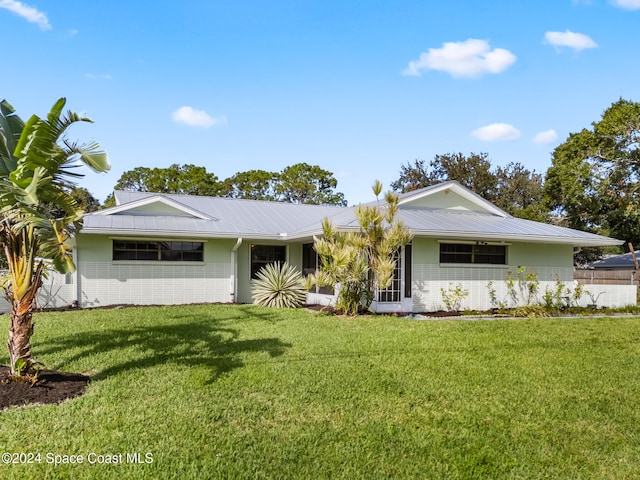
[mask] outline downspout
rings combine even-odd
[[[243,242],[243,238],[239,237],[231,251],[231,267],[232,271],[231,282],[231,290],[230,295],[232,299],[232,303],[236,303],[237,281],[237,251]]]
[[[74,307],[79,307],[80,289],[80,279],[78,259],[78,247],[76,239],[74,237],[72,248],[72,261],[75,266],[75,270],[72,274],[72,280],[73,286],[71,290],[73,292],[71,300],[71,305]]]

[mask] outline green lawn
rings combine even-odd
[[[206,306],[139,308],[37,314],[33,342],[35,355],[49,368],[89,373],[94,377],[85,395],[59,405],[13,408],[0,413],[0,449],[7,452],[41,453],[41,464],[0,466],[0,478],[310,478],[555,478],[632,479],[640,473],[640,318],[453,321],[420,321],[387,317],[339,318],[302,311],[278,311],[245,306]],[[94,455],[138,454],[152,464],[89,464],[87,460],[108,459]],[[83,465],[54,465],[46,462],[54,455],[83,455]],[[0,363],[7,364],[7,354],[2,350]]]

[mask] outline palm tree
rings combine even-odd
[[[69,141],[65,135],[70,126],[77,122],[93,122],[89,119],[69,111],[63,114],[66,99],[61,98],[53,105],[46,119],[34,115],[24,124],[16,114],[12,106],[5,101],[0,102],[0,240],[8,265],[8,274],[0,285],[11,308],[11,324],[8,343],[11,373],[18,376],[30,373],[35,363],[32,358],[30,340],[33,333],[32,313],[36,305],[36,297],[45,269],[50,266],[61,273],[72,273],[75,269],[68,240],[79,227],[83,212],[70,194],[74,180],[83,176],[72,169],[84,163],[96,172],[103,172],[110,168],[107,156],[94,141],[84,145]]]

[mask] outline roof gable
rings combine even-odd
[[[203,213],[166,196],[154,195],[146,197],[103,210],[96,212],[97,215],[122,215],[145,216],[172,216],[196,218],[206,220],[217,220],[217,219]]]
[[[486,200],[470,190],[462,186],[456,181],[450,181],[434,186],[428,187],[404,194],[400,196],[399,207],[424,208],[470,211],[488,213],[502,217],[510,217],[510,215],[490,202]]]

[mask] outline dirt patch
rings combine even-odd
[[[0,365],[0,411],[10,406],[22,406],[34,404],[54,404],[81,395],[90,381],[90,377],[81,374],[48,370],[42,370],[34,384],[17,381],[11,381],[9,367]]]

